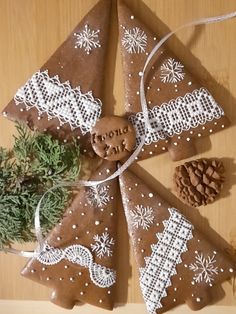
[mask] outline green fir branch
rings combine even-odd
[[[73,181],[77,179],[80,172],[80,154],[79,145],[74,141],[69,144],[61,144],[58,140],[54,139],[48,134],[44,134],[29,131],[26,127],[21,124],[16,125],[18,134],[15,137],[15,142],[12,150],[8,151],[4,148],[0,148],[0,249],[10,245],[14,242],[18,242],[22,243],[35,240],[34,232],[34,215],[37,204],[44,193],[51,187],[64,180]],[[58,188],[48,193],[44,200],[40,216],[42,229],[44,234],[48,233],[56,224],[61,217],[70,197],[70,191],[64,188]]]

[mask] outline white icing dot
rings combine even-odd
[[[141,197],[144,197],[146,195],[142,194],[141,193]]]
[[[205,130],[205,126],[203,126],[202,129]]]
[[[90,232],[91,231],[86,231],[86,234],[89,234]]]
[[[46,280],[49,281],[50,279],[50,277],[47,277]]]
[[[103,212],[104,210],[104,208],[99,209]]]
[[[74,224],[73,226],[72,224],[72,229],[76,229],[77,227],[78,226]]]
[[[181,136],[178,136],[178,139],[181,139]]]
[[[142,76],[143,74],[144,73],[140,71],[139,74],[139,76]]]
[[[39,115],[37,119],[40,120],[41,120],[41,117]]]
[[[82,151],[85,153],[88,151],[85,149]]]
[[[74,282],[74,277],[70,277],[70,281],[73,282]]]
[[[22,112],[25,110],[22,108],[19,110]]]
[[[201,300],[198,296],[196,299],[196,303],[197,301],[198,303],[202,301]]]
[[[134,19],[134,16],[132,14],[130,18],[133,19]]]
[[[96,222],[95,220],[95,225],[99,225],[100,223],[101,222],[97,220]]]
[[[113,216],[115,214],[111,213],[110,212],[110,216]]]
[[[235,271],[231,268],[230,267],[229,272],[233,273]]]
[[[108,173],[110,173],[110,170],[108,169],[105,171]]]
[[[152,198],[153,197],[153,193],[149,193],[149,197]]]
[[[101,174],[103,173],[99,172],[99,176],[103,175]]]
[[[47,269],[44,267],[43,266],[42,271],[45,271]]]
[[[174,291],[177,291],[177,287],[176,288],[175,286]]]
[[[83,216],[86,214],[83,212],[80,214]]]
[[[144,148],[142,148],[141,151],[144,152]]]
[[[156,223],[156,226],[159,226],[159,223]]]
[[[67,141],[68,140],[64,139],[64,143],[67,143]]]
[[[148,153],[151,155],[154,153],[151,151]]]
[[[157,88],[158,93],[160,90],[160,88]]]
[[[72,214],[72,210],[69,210],[69,214]]]
[[[103,302],[101,298],[99,301],[99,303],[102,303]]]
[[[198,137],[201,137],[201,133],[198,133]]]
[[[190,134],[193,134],[193,131],[191,129]]]
[[[192,84],[191,80],[190,82],[189,80],[188,85],[191,86]]]
[[[82,274],[82,272],[79,272],[78,275],[81,276]]]
[[[176,299],[173,299],[174,302],[176,302]]]
[[[184,267],[187,268],[189,266],[186,264],[184,264]]]
[[[217,252],[215,251],[212,252],[215,254],[217,254]]]
[[[60,126],[57,126],[57,130],[60,130]]]
[[[186,138],[187,141],[191,141],[190,140],[189,136],[188,138]]]
[[[132,77],[132,74],[127,75],[130,77]]]
[[[57,239],[59,242],[61,239],[61,237],[58,236]]]
[[[141,249],[141,251],[143,254],[145,250],[143,249]]]
[[[108,227],[107,228],[106,226],[105,231],[108,231]]]
[[[111,291],[109,289],[107,293],[110,294],[111,294]]]
[[[211,129],[208,131],[211,133],[214,131]]]
[[[135,62],[131,61],[131,65],[132,64]]]
[[[133,189],[130,187],[127,189],[130,191]]]
[[[137,91],[136,94],[139,95],[139,91]]]
[[[224,269],[221,268],[220,271],[223,272],[224,272]]]
[[[7,112],[4,111],[3,114],[4,118],[5,117],[7,116]]]
[[[90,284],[86,283],[85,282],[85,286],[88,286]]]
[[[31,273],[35,273],[35,270],[33,269],[32,268]]]
[[[141,240],[141,238],[136,239],[138,240],[139,243]]]
[[[166,149],[166,147],[162,147],[162,150],[165,151]]]
[[[175,83],[174,87],[177,88],[177,85]]]
[[[175,89],[175,92],[178,92],[178,89]]]
[[[84,295],[84,292],[82,291],[81,290],[80,295]]]
[[[193,281],[190,283],[193,285],[195,285],[195,282]]]
[[[160,201],[158,204],[158,206],[161,206],[162,205]]]
[[[157,39],[156,37],[153,38],[155,42]]]
[[[176,142],[174,142],[174,145],[177,146],[179,144]]]
[[[149,86],[147,88],[149,91],[151,87]]]
[[[135,184],[136,188],[138,185],[136,182]]]
[[[180,282],[182,279],[182,277],[179,277]]]
[[[80,238],[77,236],[76,235],[75,240],[78,240]]]
[[[195,254],[198,254],[198,252],[199,251],[195,250]]]
[[[61,281],[64,279],[61,277],[58,279]]]
[[[214,122],[214,125],[217,125],[217,122]]]
[[[70,267],[67,265],[65,265],[64,268],[67,269]]]
[[[226,126],[223,125],[220,127],[224,128]]]

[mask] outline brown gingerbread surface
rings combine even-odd
[[[146,142],[138,159],[144,159],[168,151],[172,160],[180,160],[195,155],[196,151],[194,144],[194,139],[209,135],[213,133],[221,130],[228,126],[229,122],[222,109],[216,102],[211,94],[185,66],[175,55],[166,48],[163,45],[156,54],[152,62],[145,75],[145,87],[147,103],[149,108],[149,119],[153,129],[146,134]],[[139,19],[128,7],[122,0],[118,0],[118,18],[120,37],[120,43],[123,65],[125,93],[125,106],[126,114],[135,127],[137,134],[137,142],[140,142],[140,138],[144,133],[144,121],[140,101],[140,77],[142,74],[143,68],[148,56],[159,40],[158,36],[150,31],[146,24]]]
[[[30,260],[22,271],[22,275],[52,289],[51,300],[54,303],[65,308],[71,308],[78,303],[87,303],[107,309],[113,309],[116,277],[116,246],[117,242],[116,233],[117,222],[116,217],[117,215],[116,210],[117,180],[113,180],[96,187],[82,188],[74,198],[69,206],[66,210],[63,218],[59,224],[55,227],[46,239],[46,246],[41,258],[34,258]],[[104,161],[91,178],[91,180],[102,180],[112,173],[116,170],[116,162]],[[61,255],[55,249],[62,250],[63,259],[57,257]],[[68,248],[71,248],[67,254]]]
[[[212,302],[211,291],[211,287],[220,283],[228,279],[236,273],[235,266],[231,260],[213,244],[208,240],[206,236],[200,233],[195,226],[182,215],[180,211],[172,207],[168,202],[162,198],[139,178],[130,171],[126,170],[119,178],[121,192],[129,233],[140,274],[139,280],[143,297],[149,313],[162,313],[182,303],[187,303],[190,308],[197,311]]]

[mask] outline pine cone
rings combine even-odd
[[[180,166],[176,167],[174,177],[175,188],[180,199],[187,204],[195,207],[207,204],[213,202],[221,190],[223,185],[224,179],[224,174],[225,170],[223,164],[220,160],[214,159],[200,159],[187,162]]]

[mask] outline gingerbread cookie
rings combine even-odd
[[[54,136],[68,142],[72,137],[76,138],[80,141],[83,152],[92,152],[90,142],[90,131],[101,115],[103,103],[103,95],[104,71],[108,42],[111,4],[111,0],[100,0],[96,6],[90,11],[72,32],[65,41],[42,67],[38,72],[34,73],[30,79],[18,90],[15,96],[6,107],[3,111],[3,115],[12,120],[24,121],[28,124],[30,128],[50,133]],[[88,72],[88,64],[91,69]]]
[[[134,249],[137,262],[140,272],[140,285],[143,297],[146,304],[149,314],[162,313],[182,303],[187,303],[190,308],[194,310],[199,310],[211,302],[211,287],[225,281],[236,273],[235,266],[231,260],[227,257],[202,234],[179,211],[171,206],[167,201],[162,199],[159,195],[142,182],[143,181],[129,171],[125,171],[120,177],[120,187],[129,233]]]
[[[134,148],[136,140],[136,136],[134,128],[130,122],[126,119],[121,117],[115,116],[106,116],[99,120],[93,128],[91,132],[91,143],[94,150],[99,157],[109,160],[116,161],[121,160],[130,155]]]
[[[174,175],[174,186],[178,196],[183,202],[191,206],[198,207],[196,206],[206,205],[214,201],[222,189],[225,178],[224,175],[225,171],[223,163],[217,159],[209,159],[203,158],[201,159],[193,160],[176,167]]]
[[[163,46],[156,54],[152,66],[147,72],[145,77],[146,97],[149,110],[149,119],[152,128],[148,129],[145,139],[145,145],[140,154],[139,159],[143,159],[168,151],[172,160],[180,160],[196,154],[194,143],[194,138],[200,138],[221,130],[228,126],[229,122],[222,109],[217,103],[209,91],[199,83],[195,76],[191,74],[180,60],[171,52]],[[130,121],[135,127],[137,134],[137,144],[139,144],[145,131],[144,126],[144,117],[141,111],[140,98],[139,92],[140,88],[140,76],[143,76],[142,70],[149,54],[158,42],[158,37],[152,33],[144,23],[140,21],[128,7],[120,0],[118,2],[118,19],[120,34],[120,45],[122,54],[125,88],[125,108]]]
[[[116,247],[116,227],[117,225],[116,210],[117,180],[113,180],[93,187],[81,188],[65,212],[64,216],[60,223],[54,228],[47,238],[43,250],[38,257],[31,259],[22,271],[22,275],[28,278],[53,289],[51,296],[51,301],[60,306],[66,308],[72,308],[77,302],[87,303],[107,309],[112,310],[114,302],[114,295],[116,279],[116,267],[115,263]],[[112,173],[116,170],[116,163],[107,161],[104,161],[91,178],[91,180],[102,180]]]

